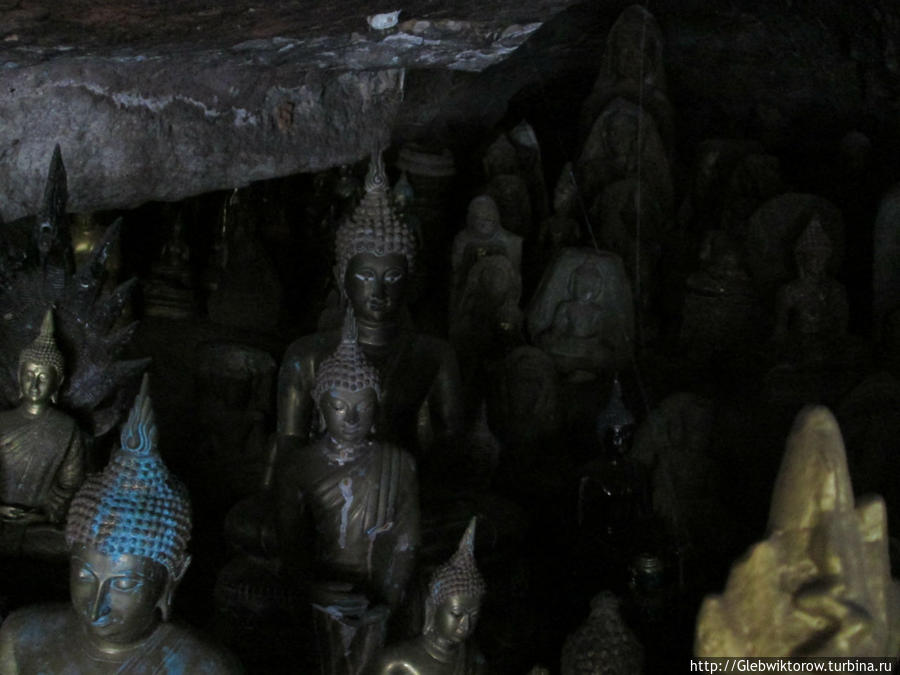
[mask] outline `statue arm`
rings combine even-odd
[[[394,508],[395,527],[393,532],[394,544],[391,565],[393,572],[388,575],[389,585],[383,590],[388,604],[391,608],[396,608],[402,603],[406,589],[415,569],[416,557],[421,540],[419,492],[415,463],[411,455],[403,451],[395,450],[401,454],[397,503]]]
[[[263,489],[271,487],[271,474],[280,463],[281,458],[288,457],[308,442],[314,408],[311,393],[314,388],[315,353],[314,336],[298,340],[288,347],[278,374],[277,397],[277,432],[275,442],[271,445],[266,467]]]
[[[275,490],[277,517],[277,533],[278,547],[286,573],[285,578],[290,579],[292,583],[299,586],[308,576],[307,572],[310,564],[306,522],[307,516],[303,490],[302,490],[296,465],[292,463],[277,472]]]
[[[76,423],[72,420],[72,434],[62,462],[57,470],[48,500],[47,513],[51,522],[58,523],[64,522],[68,509],[71,500],[84,481],[85,477],[85,452],[82,434]]]

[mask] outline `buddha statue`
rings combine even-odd
[[[186,550],[191,528],[191,511],[186,489],[165,467],[157,451],[157,432],[146,376],[121,434],[121,444],[102,473],[89,477],[73,500],[66,527],[66,541],[70,549],[70,605],[37,605],[16,611],[7,618],[0,630],[0,670],[5,673],[203,673],[240,673],[240,668],[227,653],[206,643],[191,630],[170,620],[174,596],[192,558]]]
[[[585,561],[592,571],[591,576],[596,577],[596,567],[605,568],[603,576],[615,591],[623,591],[627,567],[638,539],[634,534],[643,530],[651,514],[649,480],[643,467],[631,454],[636,423],[633,416],[624,403],[619,378],[615,376],[609,401],[597,419],[596,431],[601,448],[601,454],[580,467],[577,499],[580,548],[584,551]]]
[[[484,192],[493,199],[497,207],[501,222],[506,229],[520,236],[527,238],[532,234],[532,205],[528,181],[521,175],[519,160],[516,150],[506,133],[500,133],[487,150],[482,162],[487,182]]]
[[[472,518],[455,553],[448,562],[437,568],[430,579],[425,604],[425,618],[422,633],[419,637],[387,648],[382,654],[374,671],[378,675],[475,675],[488,672],[484,658],[470,640],[475,630],[486,586],[484,580],[475,563],[474,552],[476,518]]]
[[[282,462],[277,473],[279,536],[284,575],[291,580],[307,578],[301,571],[312,569],[312,599],[325,635],[343,636],[343,648],[335,652],[327,638],[320,655],[327,673],[363,673],[380,641],[369,636],[373,631],[383,639],[388,611],[398,608],[413,570],[420,537],[418,491],[415,463],[410,454],[394,445],[371,438],[381,392],[380,376],[357,344],[352,310],[348,311],[342,341],[334,352],[319,365],[313,396],[326,433]],[[314,533],[304,538],[305,519]],[[309,560],[310,541],[315,555]]]
[[[828,275],[827,267],[832,253],[832,244],[819,218],[814,216],[796,243],[794,249],[798,278],[782,287],[777,295],[774,341],[788,361],[809,364],[822,363],[839,355],[847,336],[849,310],[846,292],[843,286]]]
[[[150,278],[143,282],[145,307],[145,314],[170,318],[185,318],[193,315],[195,307],[195,297],[189,262],[190,251],[183,237],[183,224],[180,214],[176,219],[169,238],[163,246],[160,258],[152,267]]]
[[[855,500],[840,428],[830,411],[823,407],[805,407],[798,415],[791,430],[773,490],[766,536],[733,565],[722,594],[705,597],[697,618],[694,651],[697,657],[895,657],[900,651],[900,587],[891,575],[887,518],[884,500],[876,495]]]
[[[477,261],[487,256],[503,256],[508,259],[511,271],[519,277],[519,285],[521,285],[522,237],[505,230],[501,224],[500,213],[494,199],[488,195],[479,195],[470,202],[467,213],[466,227],[458,233],[454,239],[451,256],[452,277],[450,306],[451,310],[451,324],[467,284],[470,271]]]
[[[640,106],[622,98],[615,98],[604,108],[602,113],[598,116],[575,164],[578,182],[587,204],[591,204],[609,183],[626,178],[639,178],[665,214],[673,212],[673,188],[669,160],[652,117],[645,114]]]
[[[0,413],[0,526],[2,533],[0,544],[3,555],[47,555],[52,557],[64,555],[66,551],[61,529],[72,498],[85,478],[85,452],[82,433],[76,421],[53,405],[65,374],[63,357],[54,340],[53,310],[46,310],[38,337],[19,355],[19,381],[21,401],[17,408]]]
[[[630,289],[621,259],[614,254],[586,249],[567,248],[562,250],[544,274],[528,312],[528,327],[534,344],[553,358],[560,373],[570,379],[579,380],[594,379],[601,370],[614,369],[628,360],[633,338],[633,309]]]
[[[583,104],[579,116],[579,137],[583,139],[606,104],[616,97],[623,97],[645,107],[661,131],[667,147],[671,149],[674,141],[674,112],[666,94],[667,88],[663,54],[664,44],[662,32],[656,18],[645,8],[637,4],[624,8],[609,32],[599,74],[595,81],[591,92]]]
[[[420,472],[439,450],[430,449],[452,447],[448,442],[459,433],[462,420],[460,378],[455,355],[447,342],[414,332],[404,325],[404,311],[410,277],[415,272],[416,249],[415,237],[405,222],[398,217],[391,200],[380,155],[374,153],[365,184],[365,195],[351,215],[337,231],[335,275],[345,303],[353,308],[358,328],[358,343],[370,363],[379,371],[383,388],[376,420],[377,437],[390,439],[414,453],[420,463]],[[278,390],[277,455],[306,445],[313,425],[315,374],[321,361],[334,351],[340,340],[340,331],[330,331],[299,338],[287,348],[279,373]]]

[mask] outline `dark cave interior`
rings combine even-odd
[[[628,2],[467,2],[451,10],[425,0],[404,8],[395,36],[426,20],[436,32],[449,18],[468,22],[467,37],[443,52],[443,32],[395,54],[376,31],[358,28],[367,4],[350,0],[326,9],[281,0],[251,16],[245,2],[192,3],[158,21],[159,3],[74,3],[65,11],[25,1],[0,2],[4,95],[0,110],[0,212],[7,241],[24,241],[33,226],[53,145],[59,142],[68,173],[71,239],[88,247],[119,217],[122,234],[108,266],[113,282],[140,279],[124,318],[141,321],[123,356],[149,358],[162,457],[188,487],[194,504],[193,563],[178,594],[177,616],[230,646],[249,672],[312,672],[312,639],[292,633],[283,617],[242,633],[216,604],[217,579],[235,553],[222,528],[229,507],[260,490],[268,440],[276,431],[276,368],[292,340],[318,331],[335,305],[334,234],[358,201],[373,147],[382,147],[390,185],[407,176],[416,193],[406,215],[419,220],[425,242],[406,321],[418,330],[445,338],[453,334],[450,248],[472,201],[493,179],[483,159],[498,137],[511,137],[524,120],[533,129],[545,202],[523,227],[520,311],[527,312],[551,257],[538,233],[565,163],[577,160],[586,139],[578,115],[598,76],[610,28]],[[639,238],[636,247],[654,260],[652,297],[635,311],[640,330],[630,359],[616,367],[625,403],[637,420],[633,454],[648,475],[652,514],[628,537],[628,554],[650,551],[663,561],[662,582],[642,596],[626,565],[576,525],[580,480],[602,451],[593,426],[612,395],[611,375],[559,389],[555,411],[566,421],[554,436],[525,442],[491,405],[504,360],[514,348],[536,343],[525,327],[500,347],[466,391],[470,427],[483,399],[494,440],[470,452],[469,485],[424,538],[431,564],[452,552],[469,513],[484,518],[475,551],[489,588],[476,638],[496,673],[525,673],[538,663],[557,673],[565,639],[586,619],[591,598],[606,588],[622,596],[625,618],[643,646],[645,673],[681,671],[692,652],[697,611],[703,596],[723,591],[731,564],[765,535],[772,489],[793,420],[805,404],[826,404],[841,424],[854,491],[883,495],[893,535],[899,518],[897,440],[900,421],[900,273],[873,278],[873,270],[900,268],[900,61],[900,10],[891,2],[820,1],[707,2],[647,3],[660,26],[672,139],[664,149],[673,193],[654,242]],[[717,159],[733,153],[771,158],[778,185],[747,184],[761,196],[744,218],[793,265],[792,243],[768,238],[814,210],[787,195],[816,195],[835,207],[840,222],[832,278],[846,289],[852,356],[786,368],[775,354],[777,284],[758,284],[761,312],[740,325],[711,311],[691,281],[709,260],[700,256],[708,230],[721,230],[730,173],[700,198],[697,186],[711,147]],[[21,569],[8,565],[7,610],[38,600],[66,600],[66,565]],[[163,271],[177,229],[181,290],[190,289],[189,311],[179,317],[162,309],[151,282]],[[263,390],[214,352],[217,344],[260,358]],[[261,128],[221,122],[210,101],[234,108],[243,96]],[[589,247],[605,230],[591,204],[580,203],[581,247]],[[451,172],[416,176],[409,149],[424,163],[452,155]],[[96,439],[90,468],[100,470],[117,440],[115,430]],[[166,105],[134,106],[111,92],[138,92],[146,83],[148,100],[171,94]],[[483,68],[458,68],[461,51],[497,48]],[[497,34],[530,23],[541,24],[504,48]],[[691,320],[707,341],[692,349],[684,336]],[[278,35],[299,40],[283,57]],[[745,241],[745,266],[761,251]],[[235,49],[253,39],[262,46]]]

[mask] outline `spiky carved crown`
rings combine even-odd
[[[437,568],[431,578],[429,584],[429,595],[433,602],[437,605],[454,596],[468,596],[482,598],[486,591],[486,585],[483,577],[477,567],[474,555],[476,520],[474,516],[470,521],[457,550],[447,563]]]
[[[54,325],[52,309],[48,309],[44,316],[39,333],[35,340],[21,351],[19,358],[19,368],[24,363],[28,362],[53,367],[56,371],[60,383],[64,376],[64,357],[58,348],[54,338]]]
[[[339,277],[343,281],[349,261],[358,253],[370,253],[381,256],[396,253],[404,255],[407,261],[408,272],[412,272],[415,262],[416,242],[414,233],[396,211],[390,193],[380,152],[373,152],[365,182],[365,194],[349,218],[345,220],[337,230],[335,246]]]
[[[140,390],[121,433],[121,444],[102,473],[88,477],[74,498],[69,511],[66,533],[67,544],[93,546],[106,555],[130,554],[148,558],[164,566],[176,578],[183,570],[191,528],[191,507],[186,488],[166,467],[157,450],[157,427],[148,388],[148,378],[145,374]]]
[[[316,374],[316,383],[313,392],[313,397],[317,405],[324,393],[334,390],[348,392],[354,392],[369,388],[373,388],[379,399],[381,394],[381,378],[374,366],[370,364],[358,343],[356,323],[352,308],[348,308],[343,328],[342,339],[335,351],[320,364]]]

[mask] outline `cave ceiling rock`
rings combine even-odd
[[[479,72],[505,59],[542,25],[576,0],[461,0],[449,8],[430,0],[415,0],[377,9],[386,12],[402,9],[395,25],[385,30],[373,30],[367,20],[376,7],[362,0],[306,2],[278,0],[256,3],[239,0],[160,2],[152,0],[113,0],[101,3],[78,0],[0,0],[0,217],[7,221],[35,213],[53,146],[59,142],[69,174],[70,208],[75,212],[131,207],[149,200],[176,200],[191,195],[304,171],[315,171],[362,159],[376,143],[387,144],[403,97],[405,74],[410,68]]]

